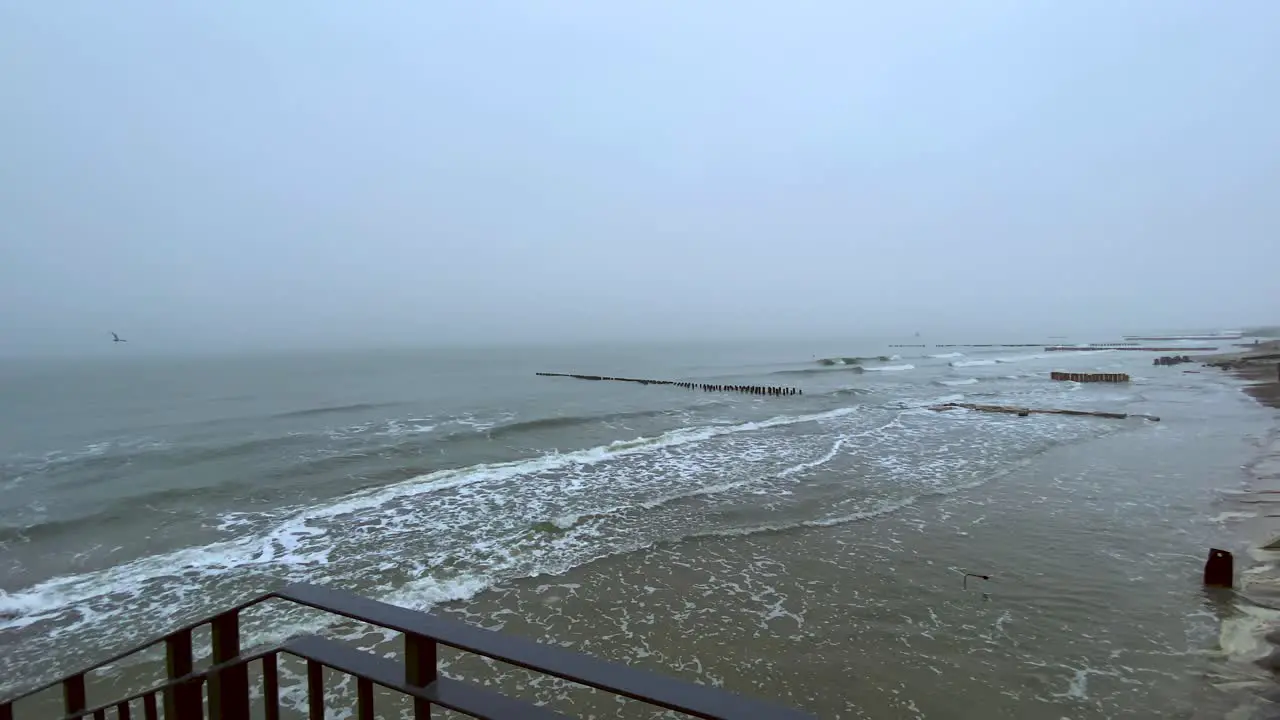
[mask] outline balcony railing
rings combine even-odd
[[[279,658],[282,653],[306,661],[308,712],[310,720],[325,719],[325,667],[356,679],[355,719],[374,720],[374,687],[379,686],[412,698],[415,719],[429,719],[434,705],[479,718],[536,720],[569,717],[551,709],[488,690],[471,683],[442,677],[437,669],[437,648],[443,645],[695,717],[708,719],[813,720],[811,715],[727,692],[485,629],[467,623],[394,606],[340,590],[297,583],[259,597],[118,654],[94,666],[0,702],[0,720],[27,720],[17,711],[22,701],[61,684],[64,719],[130,720],[137,714],[146,719],[192,720],[228,720],[249,720],[252,708],[249,666],[260,665],[261,718],[280,720]],[[269,649],[246,653],[241,652],[240,617],[244,610],[270,599],[280,599],[403,634],[403,661],[388,659],[331,639],[312,635],[296,637]],[[167,681],[138,693],[90,707],[87,702],[86,674],[162,643],[165,649]],[[210,625],[212,665],[197,671],[194,666],[193,630]]]

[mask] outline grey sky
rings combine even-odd
[[[0,352],[66,351],[102,342],[107,329],[165,349],[206,346],[213,335],[241,343],[518,341],[534,337],[901,333],[971,327],[976,332],[1234,325],[1275,320],[1280,306],[1280,49],[1280,1],[751,2],[263,2],[205,3],[0,1]]]

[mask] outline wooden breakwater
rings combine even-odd
[[[928,409],[935,411],[945,411],[959,409],[965,409],[983,412],[1013,414],[1022,417],[1026,417],[1032,414],[1043,414],[1087,416],[1115,419],[1140,418],[1158,422],[1161,418],[1150,415],[1120,413],[1112,412],[1059,409],[1040,409],[1012,406],[950,402],[932,406]]]
[[[1051,374],[1051,379],[1058,381],[1070,381],[1083,383],[1092,382],[1100,382],[1121,383],[1130,381],[1130,375],[1122,373],[1073,373],[1054,371]]]
[[[1136,346],[1046,346],[1044,351],[1053,351],[1095,352],[1109,350],[1147,352],[1203,352],[1216,351],[1217,347],[1158,347]]]
[[[731,384],[721,384],[619,377],[563,373],[537,372],[536,375],[546,377],[565,377],[583,380],[627,382],[645,385],[661,385],[708,392],[736,392],[755,395],[777,397],[802,395],[803,391],[798,388],[781,386],[762,386]]]

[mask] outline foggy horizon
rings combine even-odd
[[[831,2],[608,5],[532,2],[505,8],[458,5],[383,7],[338,4],[186,6],[10,3],[0,8],[0,43],[10,60],[0,78],[0,357],[113,353],[111,331],[129,340],[128,353],[285,349],[884,337],[1000,342],[1033,336],[1233,329],[1277,323],[1274,270],[1280,266],[1280,138],[1274,131],[1280,58],[1268,45],[1280,6],[1258,0],[1216,6],[1195,2],[1109,4],[1093,0],[1069,4],[917,3],[874,9]]]

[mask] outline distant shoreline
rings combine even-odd
[[[1280,356],[1280,339],[1261,343],[1239,352],[1196,357],[1207,365],[1222,367],[1238,377],[1249,382],[1244,391],[1264,406],[1280,409]]]

